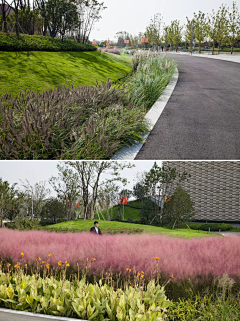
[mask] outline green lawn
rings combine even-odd
[[[152,234],[152,233],[157,234],[155,233],[162,234],[166,234],[170,236],[175,236],[191,238],[192,237],[200,237],[212,235],[207,232],[201,231],[192,230],[184,229],[174,229],[174,230],[161,227],[157,227],[153,226],[137,224],[133,223],[127,223],[112,221],[101,221],[103,220],[99,221],[99,227],[103,229],[110,228],[143,228],[145,233]],[[92,226],[93,228],[93,223],[94,221],[87,220],[87,222],[81,219],[79,220],[64,222],[48,226],[50,228],[66,228],[80,230],[89,230]]]
[[[15,95],[23,90],[43,91],[56,88],[59,85],[67,85],[67,83],[71,83],[75,86],[87,85],[88,86],[95,85],[96,81],[101,82],[105,82],[109,79],[115,81],[127,75],[131,70],[131,57],[116,55],[108,53],[101,53],[100,51],[88,52],[43,52],[39,51],[25,52],[4,52],[0,51],[0,96],[9,93]]]

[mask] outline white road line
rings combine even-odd
[[[155,125],[162,113],[168,101],[171,96],[174,89],[177,83],[179,75],[178,69],[176,68],[174,72],[173,77],[172,79],[163,92],[159,98],[154,104],[150,110],[149,110],[145,116],[145,120],[149,123],[150,127],[150,131],[154,128]],[[142,147],[150,133],[150,132],[149,132],[142,135],[143,142],[142,143],[138,142],[134,143],[133,145],[129,146],[128,145],[124,146],[113,155],[112,160],[134,160],[136,156]]]

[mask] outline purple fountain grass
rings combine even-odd
[[[156,235],[108,235],[96,236],[89,233],[60,233],[40,231],[21,231],[6,229],[0,229],[0,257],[7,259],[11,259],[15,262],[19,261],[21,253],[23,251],[25,261],[30,264],[34,262],[37,256],[46,261],[48,254],[52,254],[49,260],[50,264],[56,265],[58,260],[70,262],[71,266],[76,267],[77,263],[84,264],[86,259],[96,258],[92,265],[90,273],[100,274],[103,262],[106,270],[110,268],[115,272],[126,271],[126,268],[131,268],[135,267],[136,271],[144,271],[146,276],[150,276],[152,270],[156,265],[155,257],[159,257],[159,269],[167,276],[174,275],[175,280],[183,280],[187,278],[195,279],[199,277],[203,280],[209,276],[220,276],[227,272],[230,277],[238,277],[240,273],[240,238],[227,237],[221,238],[215,237],[211,237],[199,239],[186,239]]]

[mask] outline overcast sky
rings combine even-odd
[[[169,25],[172,20],[180,20],[181,24],[186,24],[186,16],[192,18],[194,12],[201,11],[205,13],[211,13],[213,8],[216,12],[222,3],[223,3],[230,7],[231,7],[233,1],[231,0],[174,0],[102,0],[107,8],[102,14],[102,18],[96,25],[94,30],[91,35],[91,39],[101,40],[105,40],[109,38],[113,41],[115,34],[119,31],[126,31],[136,36],[140,32],[144,32],[151,18],[157,13],[161,13],[164,22]],[[238,7],[240,7],[240,0],[236,0]]]
[[[16,183],[21,183],[19,179],[23,180],[28,179],[31,184],[33,185],[38,182],[43,181],[49,182],[47,181],[53,176],[57,176],[58,172],[57,167],[58,161],[0,161],[0,178],[9,181],[11,184]],[[155,161],[133,161],[128,163],[135,164],[135,167],[131,169],[125,169],[122,173],[122,177],[127,178],[130,183],[125,187],[131,190],[135,183],[134,180],[137,173],[142,171],[149,170],[153,165]],[[157,160],[158,165],[161,166],[162,162]],[[104,175],[103,178],[107,178]],[[47,184],[50,189],[51,187]]]

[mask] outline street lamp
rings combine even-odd
[[[192,26],[192,33],[191,46],[191,54],[192,56],[192,52],[193,40],[193,32],[195,27],[194,22],[193,20],[191,24]]]

